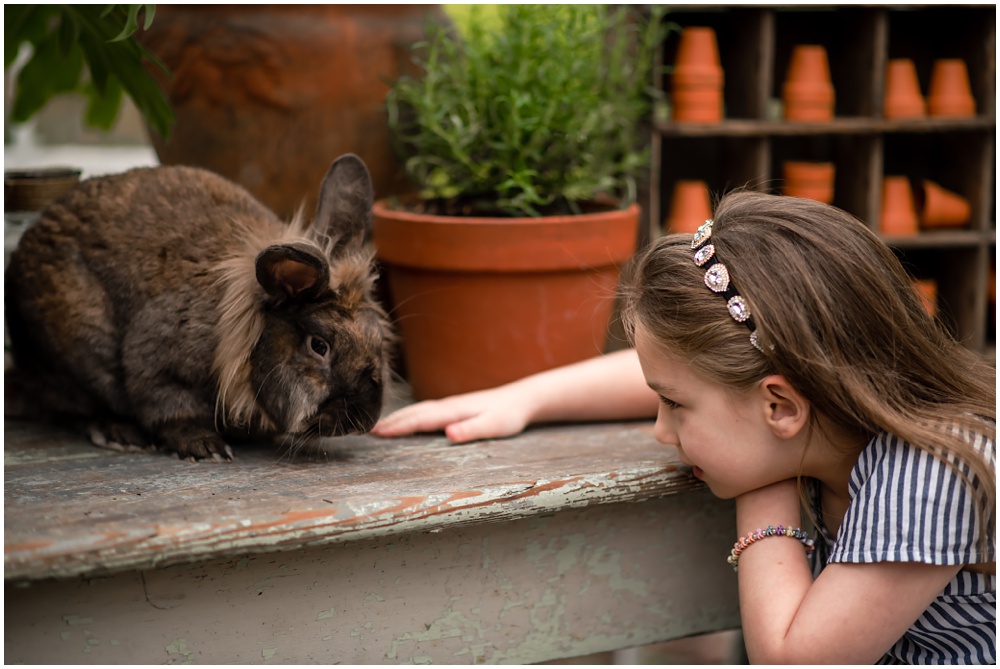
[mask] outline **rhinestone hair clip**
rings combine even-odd
[[[728,268],[715,256],[715,247],[710,241],[712,235],[713,219],[707,219],[704,224],[697,229],[692,240],[691,247],[694,251],[693,261],[698,267],[702,267],[706,270],[704,278],[705,285],[716,294],[720,294],[726,302],[729,313],[734,320],[747,326],[751,333],[750,338],[751,344],[763,353],[764,352],[758,341],[758,335],[749,307],[744,298],[740,296],[731,283]]]

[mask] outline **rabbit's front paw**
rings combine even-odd
[[[195,426],[183,425],[176,425],[161,430],[159,447],[162,451],[175,453],[181,460],[200,461],[230,462],[235,458],[231,448],[217,432]]]
[[[97,420],[89,423],[88,430],[91,441],[97,446],[121,452],[147,452],[155,450],[135,423],[110,420]]]

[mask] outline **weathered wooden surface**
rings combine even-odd
[[[98,449],[72,433],[23,422],[5,421],[5,580],[34,579],[55,576],[93,575],[259,552],[299,549],[305,546],[452,527],[457,524],[499,521],[599,503],[638,501],[702,486],[678,467],[673,449],[655,443],[648,422],[541,428],[511,439],[454,446],[438,435],[384,441],[367,435],[327,441],[321,449],[291,457],[270,445],[243,447],[232,464],[193,463],[149,454],[126,454]]]
[[[724,559],[732,540],[733,508],[703,491],[634,503],[610,504],[534,515],[504,523],[471,524],[371,539],[99,577],[43,581],[5,589],[5,660],[10,663],[76,664],[227,663],[466,664],[492,663],[525,664],[631,647],[739,626],[736,577]]]
[[[538,428],[516,438],[454,446],[438,435],[386,441],[362,436],[328,441],[319,450],[291,457],[267,445],[243,448],[229,465],[189,463],[165,457],[104,451],[67,432],[9,420],[5,424],[5,661],[19,663],[530,663],[646,644],[740,625],[735,576],[724,560],[734,530],[733,504],[716,499],[676,463],[674,450],[655,444],[648,422]]]

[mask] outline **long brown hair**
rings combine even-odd
[[[732,283],[750,307],[764,353],[750,344],[748,327],[731,319],[724,300],[704,286],[704,271],[692,261],[691,235],[671,235],[657,240],[638,254],[623,278],[620,295],[626,331],[632,337],[637,320],[663,347],[688,361],[698,375],[738,391],[748,389],[769,374],[781,374],[809,400],[815,410],[840,427],[870,438],[883,430],[925,450],[954,467],[976,493],[984,545],[995,514],[995,468],[955,427],[984,435],[995,442],[996,398],[994,366],[955,341],[926,311],[899,259],[874,233],[848,212],[810,200],[737,190],[721,198],[715,210],[712,239],[718,259],[728,267]],[[954,460],[969,468],[972,477],[964,475]]]

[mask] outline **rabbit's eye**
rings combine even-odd
[[[309,346],[314,353],[321,357],[325,357],[329,349],[328,344],[323,340],[317,337],[309,336]]]

